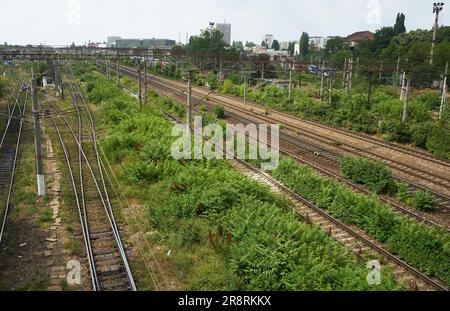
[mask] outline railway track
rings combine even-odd
[[[28,93],[24,87],[20,85],[19,90],[15,96],[12,93],[14,104],[10,105],[11,109],[3,132],[0,138],[0,207],[0,245],[4,236],[9,211],[12,205],[11,201],[16,167],[19,153],[21,138],[24,126],[24,119],[27,113],[28,99]]]
[[[326,148],[311,141],[303,139],[297,135],[293,135],[284,131],[280,131],[280,137],[284,144],[290,145],[296,150],[300,149],[305,150],[315,156],[324,159],[329,163],[339,168],[339,162],[342,155],[341,152]],[[293,157],[298,161],[310,167],[321,175],[333,178],[348,185],[358,192],[364,194],[372,194],[369,190],[362,186],[348,179],[342,177],[333,170],[329,170],[322,166],[309,160],[299,157],[296,153],[280,147],[280,151],[284,154]],[[381,201],[391,206],[398,212],[413,218],[427,224],[435,226],[449,233],[450,229],[446,226],[431,220],[405,206],[392,198],[380,196]],[[233,107],[226,110],[226,115],[237,121],[244,124],[249,123],[260,123],[262,118],[267,124],[274,121],[263,115],[255,117],[243,108],[237,108]],[[407,181],[412,191],[424,190],[433,194],[436,199],[436,205],[438,209],[444,213],[450,212],[450,197],[410,181]],[[178,101],[184,103],[185,99],[185,94],[184,89],[174,89],[158,82],[153,79],[151,83],[157,88],[164,91],[166,95],[173,97],[175,96]],[[192,96],[194,111],[200,103],[210,105],[211,103],[203,98],[204,97]],[[406,181],[398,176],[394,177],[400,181]],[[130,74],[126,69],[122,72]],[[128,88],[129,93],[134,92]]]
[[[301,133],[302,136],[307,137],[311,140],[318,141],[327,146],[327,148],[338,149],[342,152],[367,157],[381,161],[394,169],[399,171],[420,181],[426,181],[430,184],[440,188],[445,192],[450,188],[450,161],[433,157],[425,152],[409,149],[403,146],[377,140],[367,135],[355,133],[347,130],[339,129],[298,118],[283,112],[268,110],[270,115],[264,115],[267,109],[255,104],[247,104],[247,107],[243,107],[243,104],[235,98],[207,91],[200,88],[193,89],[193,95],[202,98],[209,94],[208,102],[213,103],[222,104],[228,109],[234,109],[240,111],[242,115],[255,117],[267,123],[278,123],[295,133]],[[163,85],[168,89],[173,89],[178,92],[185,92],[185,86],[177,82],[161,78],[150,74],[148,78],[150,83],[159,86]],[[388,153],[396,152],[405,155],[417,157],[412,165],[399,158],[399,154],[389,155],[383,155],[383,151],[374,147],[385,148]],[[417,188],[430,190],[438,193],[429,186],[423,185],[416,181],[409,179],[407,181]],[[121,72],[136,78],[137,74],[134,69],[122,66]],[[422,168],[417,164],[417,159],[429,162],[426,168]],[[364,147],[358,147],[358,143],[354,141],[345,141],[349,139],[358,139],[367,145]],[[343,139],[337,140],[332,137],[337,132]],[[405,180],[404,176],[397,178]],[[446,196],[448,202],[448,194],[442,194]],[[370,147],[366,144],[374,144]],[[319,130],[327,131],[321,133]]]
[[[315,224],[320,227],[332,237],[344,245],[360,257],[366,254],[381,256],[387,261],[383,263],[391,266],[395,278],[404,282],[410,289],[419,290],[431,290],[448,291],[448,289],[441,281],[429,277],[425,274],[413,267],[385,249],[384,246],[358,229],[347,225],[316,206],[276,180],[272,176],[241,159],[234,158],[231,162],[232,166],[241,171],[249,177],[255,180],[269,185],[273,191],[282,193],[288,197],[293,204],[294,211],[306,222]],[[183,123],[177,118],[164,111],[160,110],[168,120],[178,123]]]
[[[92,290],[96,291],[111,290],[119,291],[128,290],[137,291],[131,271],[112,208],[112,201],[108,194],[101,166],[99,164],[94,124],[86,121],[90,113],[78,86],[73,81],[66,84],[69,95],[72,99],[73,111],[63,111],[56,106],[51,98],[44,94],[42,105],[45,112],[45,118],[49,119],[54,128],[63,152],[74,196],[83,238]],[[73,75],[69,69],[67,73],[69,78]],[[69,114],[76,114],[69,118]]]

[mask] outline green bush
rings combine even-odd
[[[368,188],[376,193],[395,193],[395,182],[391,172],[387,166],[382,163],[358,157],[346,156],[341,159],[341,169],[344,176],[360,184],[366,185]]]
[[[396,195],[397,199],[403,202],[407,203],[410,201],[408,201],[410,197],[411,194],[410,193],[409,185],[407,183],[403,182],[397,182],[396,185],[397,191]]]
[[[160,172],[158,170],[157,166],[150,162],[144,162],[138,161],[140,162],[135,162],[125,165],[123,169],[123,174],[126,179],[131,182],[138,183],[150,183],[158,180],[160,176]]]
[[[208,72],[206,80],[210,89],[212,90],[216,90],[219,86],[219,80],[217,76],[214,72]]]
[[[427,141],[426,146],[434,155],[450,159],[450,122],[446,121],[442,121],[435,125],[432,130],[431,134]]]
[[[213,109],[213,111],[214,115],[218,118],[223,118],[225,114],[225,110],[223,105],[215,105]]]
[[[429,193],[425,191],[415,191],[410,198],[410,204],[414,207],[420,210],[425,211],[431,211],[435,210],[435,200],[433,196]]]

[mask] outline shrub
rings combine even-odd
[[[450,159],[450,122],[441,121],[439,124],[435,125],[431,132],[431,134],[427,141],[426,146],[434,155]]]
[[[219,86],[219,80],[217,76],[214,72],[208,72],[206,80],[210,89],[212,90],[216,90]]]
[[[429,136],[430,136],[433,128],[433,123],[431,122],[424,122],[426,123],[421,123],[415,124],[411,126],[412,138],[412,140],[416,146],[423,148],[427,147],[426,146],[427,140]]]
[[[213,111],[214,115],[218,118],[223,118],[225,114],[225,110],[223,105],[215,105],[213,109]]]
[[[91,92],[94,88],[94,84],[92,82],[88,82],[86,85],[86,91],[87,93]]]
[[[403,202],[407,203],[410,197],[410,191],[409,186],[407,183],[403,182],[397,182],[396,185],[397,191],[396,195],[397,199]]]
[[[368,188],[376,193],[395,193],[395,182],[391,172],[383,163],[357,157],[349,156],[345,156],[341,161],[341,169],[344,176],[356,182],[367,186]]]
[[[410,199],[410,204],[414,207],[420,210],[425,211],[431,211],[435,209],[435,200],[433,196],[429,193],[425,191],[416,191],[418,192],[414,192]]]
[[[160,160],[166,158],[169,154],[168,145],[166,140],[162,139],[158,140],[153,140],[149,143],[148,143],[142,148],[141,153],[141,158],[148,161],[153,160]]]
[[[133,183],[150,183],[156,181],[161,176],[157,168],[154,164],[150,162],[145,162],[140,161],[134,162],[126,165],[123,169],[123,174],[125,178],[129,181]]]
[[[408,126],[404,123],[399,120],[389,120],[385,122],[384,122],[381,128],[382,133],[386,133],[385,138],[389,141],[399,142],[402,143],[406,143],[411,141],[411,135]]]

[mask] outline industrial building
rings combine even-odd
[[[161,47],[168,47],[172,46],[176,44],[176,40],[166,39],[157,39],[153,38],[151,39],[122,39],[116,40],[115,46],[119,48],[140,48]]]

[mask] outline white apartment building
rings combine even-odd
[[[280,50],[287,50],[289,47],[289,43],[288,41],[284,41],[280,43]]]
[[[231,45],[231,23],[217,23],[215,24],[215,28],[218,32],[219,30],[223,35],[222,41],[226,44],[229,45]]]
[[[274,38],[274,35],[270,34],[265,34],[263,37],[263,41],[265,42],[266,46],[266,47],[270,49],[272,46]]]

